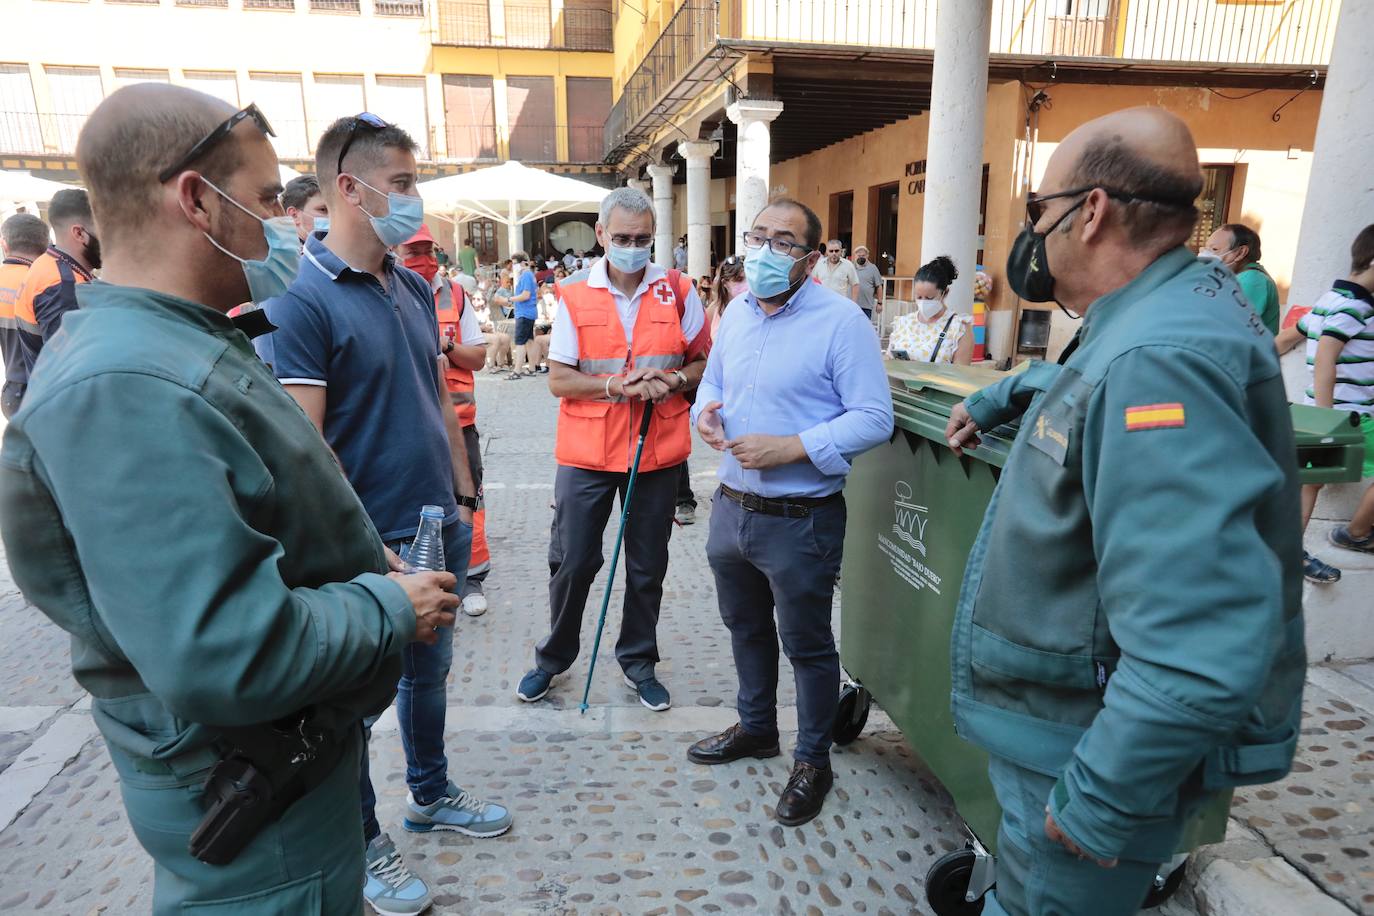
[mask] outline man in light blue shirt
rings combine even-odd
[[[796,201],[779,198],[762,211],[744,237],[749,290],[725,316],[718,331],[693,410],[693,420],[704,441],[723,452],[707,547],[723,621],[730,630],[737,673],[739,724],[694,744],[687,753],[692,762],[709,765],[779,755],[776,704],[779,635],[794,669],[798,699],[798,731],[794,769],[776,807],[777,820],[790,827],[817,816],[833,781],[828,755],[839,692],[839,662],[831,621],[833,590],[841,561],[846,515],[842,489],[853,458],[890,438],[893,428],[892,403],[873,325],[850,300],[809,280],[820,255],[821,227],[816,213]]]

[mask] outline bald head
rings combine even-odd
[[[81,132],[77,148],[78,164],[106,245],[119,244],[123,235],[137,232],[141,224],[154,220],[160,203],[158,174],[181,158],[220,123],[234,113],[234,108],[218,98],[182,87],[150,82],[137,84],[115,91],[95,109]],[[239,166],[239,143],[227,141],[218,144],[190,166],[215,180],[232,172]]]
[[[1184,242],[1192,231],[1197,215],[1194,205],[1203,183],[1196,146],[1188,127],[1176,116],[1159,108],[1137,107],[1116,112],[1085,123],[1069,134],[1052,155],[1042,190],[1066,190],[1082,187],[1097,187],[1130,197],[1119,201],[1121,223],[1133,243],[1166,250]]]

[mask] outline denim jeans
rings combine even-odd
[[[403,651],[403,672],[397,688],[396,709],[407,765],[406,780],[412,794],[422,803],[430,803],[444,794],[448,780],[444,735],[446,707],[445,687],[453,656],[453,634],[451,628],[441,628],[434,646],[412,641]],[[453,591],[459,594],[466,577],[472,534],[471,526],[458,522],[444,528],[446,568],[456,576],[458,584]],[[364,746],[360,777],[364,839],[368,843],[381,832],[375,813],[376,798],[370,779],[368,753]],[[374,720],[364,723],[368,737]],[[399,553],[401,542],[387,545]]]

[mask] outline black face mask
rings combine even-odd
[[[1008,282],[1014,292],[1024,300],[1037,303],[1053,301],[1055,280],[1050,270],[1046,248],[1046,237],[1086,201],[1086,197],[1070,207],[1044,232],[1037,232],[1032,224],[1027,223],[1017,237],[1008,256],[1006,269]]]
[[[861,256],[857,258],[857,264],[861,266],[866,265],[868,258]]]
[[[87,232],[88,240],[84,246],[83,251],[83,257],[87,264],[93,269],[99,269],[101,266],[101,253],[99,239],[94,235]]]

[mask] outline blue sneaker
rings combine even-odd
[[[1315,584],[1330,584],[1340,581],[1342,573],[1339,569],[1304,551],[1303,566],[1304,579]]]
[[[653,711],[663,711],[669,709],[671,705],[670,696],[666,688],[652,675],[642,681],[636,682],[626,675],[624,681],[627,687],[636,692],[642,705]]]
[[[407,796],[408,808],[402,825],[409,832],[428,832],[436,830],[448,830],[479,838],[497,837],[509,830],[513,822],[511,814],[502,806],[476,799],[449,780],[445,795],[429,805],[419,805],[412,794]]]
[[[522,678],[517,688],[517,697],[524,702],[533,703],[543,698],[549,691],[554,676],[536,666]]]
[[[1329,531],[1328,540],[1335,546],[1345,549],[1359,552],[1374,553],[1374,530],[1364,538],[1356,538],[1352,536],[1347,526],[1339,526]]]
[[[382,833],[368,845],[365,854],[364,897],[373,909],[384,916],[416,916],[430,907],[432,903],[430,892],[423,880],[409,872],[388,835]]]

